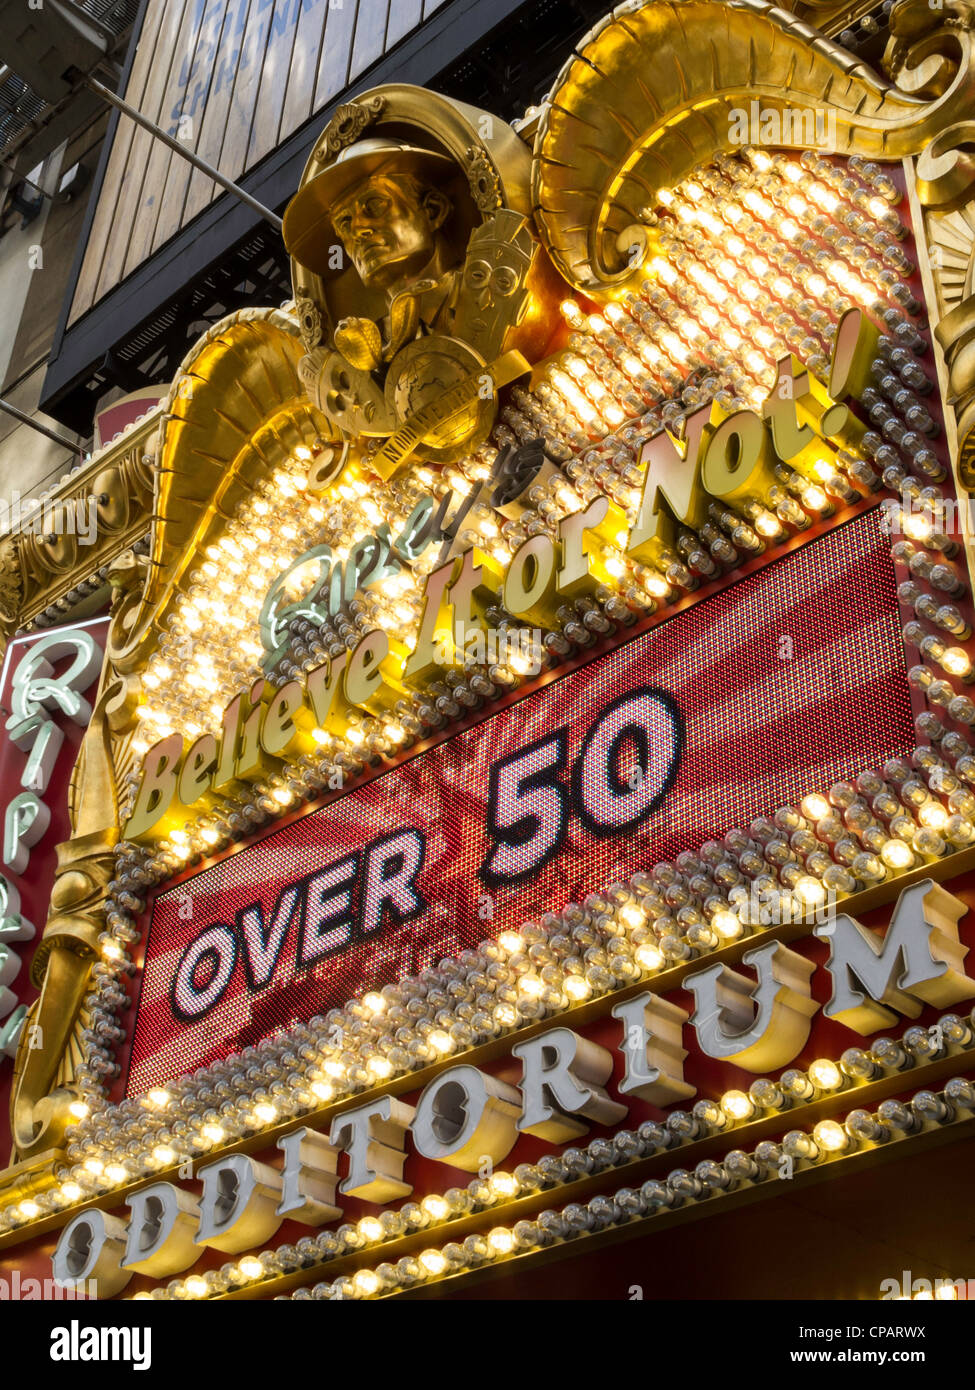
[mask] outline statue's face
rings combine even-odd
[[[436,249],[435,230],[427,213],[405,190],[400,190],[392,178],[372,175],[358,185],[337,204],[332,214],[333,224],[363,283],[369,286],[387,288],[416,275],[428,264]]]

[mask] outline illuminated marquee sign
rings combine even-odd
[[[45,917],[54,865],[54,844],[67,836],[70,828],[64,805],[67,780],[82,732],[91,717],[91,703],[101,667],[105,618],[86,624],[14,640],[8,648],[0,681],[0,697],[6,717],[0,749],[0,785],[3,791],[2,870],[0,874],[0,1056],[13,1057],[26,1018],[25,989],[29,989],[21,956],[26,942],[33,941]]]
[[[135,1093],[461,949],[665,857],[698,847],[710,826],[740,820],[909,749],[912,739],[909,689],[897,628],[894,580],[878,510],[873,510],[442,744],[158,894],[153,904],[129,1082]]]
[[[505,571],[483,550],[474,546],[433,570],[423,588],[423,613],[412,651],[382,628],[366,632],[350,653],[312,668],[305,681],[291,680],[277,688],[260,678],[234,698],[223,712],[220,734],[204,733],[187,746],[177,731],[149,749],[137,801],[124,830],[128,838],[141,842],[176,826],[197,801],[233,782],[258,777],[265,757],[295,756],[313,747],[314,730],[342,732],[359,709],[381,714],[411,689],[422,689],[445,661],[463,669],[468,642],[483,626],[484,609],[493,599],[518,621],[554,624],[560,602],[585,595],[611,576],[599,547],[624,540],[627,553],[640,562],[657,562],[674,542],[679,525],[704,526],[715,501],[754,505],[776,481],[775,463],[835,475],[834,445],[855,444],[865,433],[862,423],[837,398],[860,390],[880,334],[860,309],[850,309],[836,328],[829,392],[792,357],[780,360],[776,383],[759,413],[747,409],[728,413],[714,401],[687,417],[683,441],[662,430],[645,445],[642,495],[634,526],[627,531],[625,512],[604,496],[560,519],[555,541],[543,532],[524,541]],[[275,658],[281,655],[278,605],[289,583],[308,570],[306,600],[290,606],[291,616],[325,616],[312,600],[333,588],[349,602],[361,587],[399,573],[388,538],[373,536],[358,541],[347,564],[333,564],[329,546],[316,546],[272,585],[260,615],[262,641]],[[417,558],[432,541],[431,506],[425,498],[394,545],[402,559]]]
[[[321,262],[320,216],[342,195],[362,202],[380,137],[406,195],[442,164],[400,142],[414,120],[395,87],[345,107],[318,148],[284,226],[295,265],[296,310],[229,320],[184,365],[161,438],[155,527],[144,589],[121,592],[111,650],[133,711],[119,711],[117,848],[86,1010],[76,1088],[64,1172],[0,1207],[0,1231],[42,1219],[64,1227],[54,1258],[59,1278],[97,1277],[107,1293],[202,1266],[151,1296],[377,1297],[587,1234],[743,1194],[873,1150],[975,1118],[968,956],[975,834],[973,616],[943,428],[920,303],[924,255],[905,222],[901,167],[754,149],[682,165],[673,114],[641,110],[665,12],[648,4],[599,29],[540,119],[535,156],[515,143],[518,180],[466,129],[450,197],[472,191],[480,218],[431,242],[453,280],[369,295],[367,257],[334,279]],[[611,72],[650,21],[631,88],[639,147],[579,113]],[[712,8],[690,6],[666,61],[681,53],[688,17],[711,48]],[[763,53],[779,19],[731,10],[737,24],[770,27],[742,52]],[[859,81],[823,40],[816,59]],[[531,662],[511,660],[512,635],[528,635]]]
[[[693,1073],[685,1077],[679,1031],[688,1013],[655,991],[631,992],[611,1009],[620,1027],[616,1059],[605,1045],[566,1026],[551,1026],[511,1046],[511,1058],[521,1064],[517,1084],[465,1062],[439,1071],[410,1102],[383,1094],[336,1114],[326,1134],[301,1126],[278,1139],[279,1167],[240,1152],[203,1164],[192,1174],[200,1185],[200,1197],[168,1181],[154,1183],[129,1198],[130,1222],[97,1210],[81,1213],[68,1222],[52,1259],[56,1278],[68,1285],[93,1276],[107,1295],[122,1290],[136,1273],[160,1277],[187,1269],[205,1246],[234,1255],[269,1240],[286,1220],[307,1228],[337,1222],[350,1202],[385,1206],[413,1194],[417,1160],[481,1176],[441,1197],[401,1208],[385,1225],[373,1215],[343,1227],[331,1243],[393,1242],[405,1227],[442,1224],[475,1206],[536,1193],[541,1181],[572,1180],[595,1169],[594,1154],[625,1171],[642,1156],[695,1140],[844,1086],[842,1071],[826,1060],[786,1073],[779,1085],[766,1078],[669,1116],[667,1126],[638,1118],[648,1105],[663,1106],[693,1097],[702,1060],[717,1059],[754,1073],[784,1065],[801,1054],[820,1006],[811,986],[815,968],[809,957],[773,941],[744,953],[743,963],[757,972],[757,983],[721,964],[687,973],[682,983],[697,1005],[689,1021],[698,1038]],[[828,942],[826,1015],[854,1033],[868,1034],[896,1018],[895,1010],[917,1017],[924,1006],[946,1007],[975,996],[957,926],[967,906],[927,878],[901,893],[882,939],[842,913],[811,929]],[[762,1166],[740,1149],[722,1165],[709,1161],[616,1194],[629,1215],[650,1213],[743,1179],[793,1178],[798,1166],[863,1143],[890,1142],[891,1133],[949,1117],[949,1106],[928,1091],[916,1100],[917,1112],[895,1100],[880,1110],[886,1125],[855,1109],[844,1127],[824,1118],[810,1135],[795,1129],[779,1144],[758,1145]],[[616,1132],[624,1146],[597,1137],[586,1149],[565,1150],[562,1169],[522,1163],[512,1174],[495,1170],[527,1135],[554,1145],[580,1139],[592,1125],[612,1127],[628,1119],[640,1128]],[[948,1031],[955,1045],[972,1041],[972,1029],[950,1014],[911,1038],[920,1062],[945,1049]],[[869,1081],[884,1069],[861,1049],[844,1052],[846,1075]],[[279,1273],[280,1263],[247,1257],[231,1270],[239,1283]],[[547,1244],[551,1228],[571,1231],[550,1211],[550,1228],[521,1221],[521,1247]],[[610,1207],[605,1198],[585,1208],[568,1205],[562,1215],[589,1230]],[[879,1052],[889,1072],[912,1066],[914,1057],[891,1040]],[[446,1272],[451,1262],[435,1246],[422,1254],[431,1274]],[[510,1253],[517,1243],[503,1226],[489,1233],[497,1254]],[[952,1098],[975,1110],[975,1092],[959,1079],[950,1083]],[[356,1294],[377,1292],[383,1282],[367,1270],[352,1287]],[[207,1283],[191,1275],[182,1296],[207,1292]],[[736,991],[749,999],[747,1024],[731,1001]],[[304,1239],[309,1264],[330,1247]],[[345,1153],[345,1177],[339,1182],[338,1160]]]

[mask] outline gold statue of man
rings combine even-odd
[[[445,156],[391,139],[375,138],[358,141],[341,151],[335,160],[299,192],[286,211],[284,233],[288,248],[296,259],[325,278],[336,271],[335,246],[328,233],[337,238],[366,290],[382,291],[386,307],[383,357],[388,361],[402,344],[415,336],[421,324],[428,330],[449,330],[463,246],[452,245],[444,230],[454,206],[441,187],[453,165]],[[345,320],[346,325],[356,325],[360,335],[367,331],[363,319]]]

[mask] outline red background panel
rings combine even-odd
[[[875,510],[866,513],[522,700],[155,896],[128,1077],[129,1094],[160,1084],[477,942],[681,852],[748,820],[910,749],[915,742],[889,546]],[[565,728],[571,763],[600,713],[626,692],[646,685],[667,692],[681,712],[686,737],[673,783],[657,809],[635,829],[617,837],[594,837],[573,812],[561,851],[527,881],[493,891],[488,909],[478,872],[492,846],[485,829],[490,767],[558,728]],[[425,860],[416,882],[428,906],[412,920],[385,929],[300,973],[296,970],[297,922],[291,923],[269,984],[256,992],[248,988],[240,951],[229,985],[211,1012],[188,1024],[175,1017],[171,997],[173,978],[186,948],[214,922],[233,926],[236,912],[258,902],[268,923],[283,888],[355,852],[380,835],[413,826],[426,836]]]

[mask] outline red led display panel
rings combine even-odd
[[[913,747],[912,716],[889,547],[874,509],[370,782],[157,894],[152,909],[128,1082],[129,1093],[142,1092],[491,936],[682,851]]]

